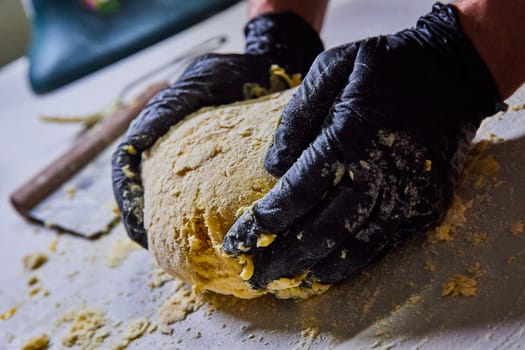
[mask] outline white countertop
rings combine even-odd
[[[173,324],[173,336],[162,335],[159,331],[144,336],[129,344],[130,349],[156,348],[211,349],[227,347],[231,349],[255,348],[278,349],[302,348],[381,349],[519,348],[525,341],[525,233],[517,236],[510,233],[510,226],[519,220],[525,220],[525,188],[522,175],[525,169],[525,112],[511,112],[500,119],[491,119],[484,125],[479,137],[495,133],[509,141],[494,146],[491,151],[502,168],[496,176],[503,182],[496,187],[485,186],[480,189],[462,188],[459,193],[464,200],[477,196],[467,214],[467,224],[455,233],[453,242],[432,245],[415,240],[350,281],[334,287],[323,295],[306,302],[273,301],[269,298],[229,304],[210,314],[206,304],[183,321]],[[127,82],[201,41],[217,34],[226,34],[230,39],[221,51],[240,51],[242,47],[242,29],[246,16],[246,3],[241,3],[194,27],[50,94],[38,96],[31,93],[27,80],[28,61],[20,59],[0,70],[0,150],[0,267],[0,314],[16,306],[18,311],[8,320],[0,320],[0,349],[19,349],[30,336],[46,332],[51,338],[51,349],[62,348],[60,341],[68,326],[54,324],[65,312],[84,306],[104,310],[108,326],[122,320],[100,347],[104,349],[118,342],[131,320],[147,318],[155,325],[158,321],[157,310],[169,297],[173,289],[172,282],[151,291],[147,285],[153,274],[153,261],[147,251],[133,250],[118,268],[107,267],[106,261],[113,243],[125,237],[121,226],[94,243],[27,224],[9,205],[8,196],[19,185],[65,150],[70,145],[79,129],[75,126],[46,124],[37,119],[40,114],[79,114],[93,112],[109,104]],[[392,32],[414,24],[418,16],[429,11],[433,0],[338,0],[331,2],[323,32],[326,48],[376,34]],[[441,297],[441,284],[456,273],[468,274],[466,269],[478,261],[487,274],[478,279],[478,294],[473,297]],[[22,256],[35,252],[45,252],[50,260],[35,272],[23,270]],[[27,280],[34,275],[38,277],[43,291],[30,298]],[[467,233],[487,232],[487,240],[476,247],[466,240]],[[318,328],[319,336],[309,338],[301,333],[305,330]],[[523,89],[511,99],[511,104],[525,101]],[[436,272],[427,271],[424,265],[429,258],[436,264]],[[57,253],[49,251],[49,244],[58,237]]]

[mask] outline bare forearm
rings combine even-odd
[[[466,35],[476,48],[488,67],[497,84],[502,97],[507,98],[525,82],[525,1],[521,0],[458,0],[455,5],[459,12],[462,28]]]
[[[319,32],[322,26],[328,0],[249,0],[249,17],[250,19],[260,14],[279,11],[291,11],[305,19],[309,24]]]

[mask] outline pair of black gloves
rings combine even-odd
[[[277,64],[290,73],[302,73],[305,79],[284,111],[273,142],[266,154],[265,167],[271,174],[281,177],[273,189],[237,220],[224,239],[223,248],[227,255],[251,254],[254,262],[254,273],[248,282],[253,288],[264,289],[268,283],[281,277],[295,277],[306,272],[305,285],[309,282],[332,283],[340,281],[383,255],[412,233],[428,230],[438,223],[448,208],[472,138],[483,119],[504,108],[497,86],[480,56],[461,30],[456,9],[452,6],[437,3],[431,13],[420,18],[416,26],[393,35],[374,37],[325,51],[317,33],[299,17],[291,13],[264,14],[252,19],[245,28],[246,54],[208,54],[194,61],[176,82],[153,99],[132,124],[113,157],[113,178],[115,195],[129,236],[147,249],[147,234],[143,225],[142,188],[139,169],[141,153],[187,115],[205,106],[225,104],[243,99],[243,84],[250,83],[268,86],[270,65]],[[278,236],[268,247],[257,247],[257,237],[268,233]],[[125,175],[124,168],[131,171],[135,176]]]

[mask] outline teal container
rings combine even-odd
[[[32,37],[28,55],[30,63],[29,78],[32,89],[37,93],[43,93],[51,91],[106,66],[195,24],[239,1],[240,0],[119,0],[117,9],[108,13],[95,12],[87,8],[81,0],[33,0],[34,13],[32,27]]]

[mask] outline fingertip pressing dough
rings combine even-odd
[[[249,288],[242,278],[248,279],[253,273],[249,255],[239,259],[225,257],[221,247],[224,236],[241,212],[269,191],[277,180],[264,169],[263,162],[266,150],[270,144],[281,113],[293,93],[294,89],[256,99],[217,108],[203,109],[189,116],[182,122],[176,125],[147,152],[143,156],[142,167],[145,207],[144,211],[145,225],[148,234],[149,246],[159,265],[169,273],[192,285],[196,291],[211,291],[223,294],[230,294],[242,298],[253,298],[269,291],[257,291]],[[277,291],[270,292],[286,297],[307,295],[295,284],[287,285],[283,282]],[[269,235],[260,238],[257,244],[261,247],[270,245],[276,237]],[[312,288],[311,294],[323,292],[327,288]],[[292,289],[301,293],[292,293]]]

